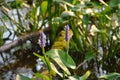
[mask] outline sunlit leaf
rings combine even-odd
[[[51,67],[53,70],[54,71],[61,77],[63,77],[62,73],[59,72],[53,63],[51,63]]]
[[[40,7],[37,7],[36,14],[38,17],[40,13]]]
[[[33,54],[39,58],[46,64],[46,62],[44,58],[44,57],[34,52]]]
[[[35,20],[37,15],[36,16],[36,12],[37,8],[35,7],[33,7],[30,12],[30,13],[25,16],[28,17],[29,15],[30,19],[30,20],[34,21]]]
[[[59,2],[63,2],[63,0],[54,0],[52,1]]]
[[[72,7],[74,6],[72,5],[70,0],[67,1],[63,0],[52,0],[59,3],[64,3],[64,4],[69,6]],[[74,1],[73,3],[75,3],[75,0]]]
[[[61,21],[62,23],[62,18],[60,17],[56,17],[53,19],[54,23],[59,24]]]
[[[80,76],[80,80],[85,80],[90,76],[91,72],[92,71],[87,71],[81,78]]]
[[[50,75],[54,75],[53,71],[51,67],[49,58],[47,57],[45,56],[47,55],[42,56],[36,53],[33,53],[34,55],[38,57],[45,63],[47,67],[50,71],[52,74]]]
[[[44,16],[47,10],[48,2],[47,1],[43,1],[41,4],[41,14]]]
[[[109,74],[101,76],[99,78],[111,80],[116,80],[114,79],[120,78],[120,73],[109,73]]]
[[[92,25],[90,30],[90,34],[94,36],[96,34],[94,33],[99,33],[106,34],[106,30],[105,29],[101,29],[101,30],[96,27],[95,25]]]
[[[61,50],[54,49],[52,50],[57,51],[58,55],[58,56],[61,60],[63,63],[63,64],[72,69],[75,69],[76,67],[76,66],[72,58],[70,57],[72,56],[68,56],[70,55]]]
[[[81,80],[80,77],[80,76],[75,75],[73,76],[69,76],[69,80]]]
[[[25,76],[21,75],[19,75],[17,73],[16,80],[33,80]]]
[[[58,53],[60,52],[56,49],[53,49],[49,50],[47,53],[46,51],[46,55],[47,55],[55,61],[69,76],[70,74],[70,73],[66,66],[65,65],[62,61],[60,55],[60,54],[64,54],[62,53]]]
[[[72,4],[76,4],[77,0],[73,0],[72,3]]]
[[[38,78],[44,80],[50,80],[50,78],[48,76],[38,73],[33,74]]]
[[[91,35],[95,35],[96,32],[99,32],[99,29],[94,25],[92,25],[90,31]]]
[[[78,12],[83,13],[84,8],[83,10],[83,8],[86,6],[84,5],[78,4],[73,7],[72,8],[73,11],[77,11]]]
[[[69,80],[87,80],[91,73],[91,71],[87,71],[82,77],[76,75],[72,76],[69,76]]]
[[[61,17],[66,18],[67,17],[71,17],[69,16],[74,17],[75,17],[75,16],[74,12],[70,11],[64,11],[63,13],[62,11]]]
[[[107,6],[109,5],[105,2],[103,1],[105,0],[99,0],[100,2],[106,6]]]

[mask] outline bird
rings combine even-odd
[[[64,37],[65,39],[65,31],[63,30],[59,32],[55,40],[55,41],[52,46],[52,49],[56,49],[65,50],[67,49],[67,44],[66,46],[67,41],[65,41]],[[70,28],[69,33],[69,37],[72,38],[73,34],[73,32]]]

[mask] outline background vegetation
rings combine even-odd
[[[120,74],[120,17],[120,0],[104,0],[106,1],[101,0],[97,1],[98,0],[18,0],[8,1],[9,2],[1,1],[0,4],[0,10],[1,14],[0,19],[0,54],[3,61],[2,65],[0,68],[0,74],[7,71],[15,69],[18,67],[23,67],[32,68],[34,73],[33,78],[44,78],[45,80],[54,79],[52,80],[59,79],[57,80],[66,79],[73,80],[73,78],[76,80],[96,80],[102,78],[112,80],[117,79],[119,80]],[[69,42],[69,54],[67,54],[68,60],[65,60],[66,57],[67,45],[63,38],[60,41],[57,39],[64,35],[64,29],[65,25],[69,25],[71,31],[69,35],[73,35]],[[42,30],[45,33],[47,42],[46,40],[45,52],[43,52],[38,42],[39,38],[39,34]],[[36,61],[35,61],[38,57],[47,65],[43,71],[36,71],[35,68]],[[11,64],[10,59],[15,55],[15,62]],[[48,68],[54,66],[57,70],[50,68],[48,72]],[[41,73],[47,70],[48,75]],[[6,53],[9,57],[4,56]],[[58,44],[53,44],[58,41]],[[57,56],[59,59],[54,58]],[[23,78],[25,76],[20,76]],[[61,64],[58,62],[61,61]],[[10,12],[15,11],[12,13]],[[7,31],[7,38],[6,36]],[[55,53],[58,55],[53,54]],[[49,65],[46,64],[49,63]]]

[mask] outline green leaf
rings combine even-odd
[[[48,2],[47,1],[43,1],[41,4],[41,14],[44,16],[47,10]]]
[[[77,0],[73,0],[72,3],[72,4],[76,4]]]
[[[90,31],[90,33],[93,33],[101,31],[94,25],[92,25]]]
[[[75,17],[75,16],[74,12],[70,11],[64,11],[63,13],[62,11],[61,17],[65,18],[68,17]]]
[[[17,75],[16,78],[16,80],[33,80],[25,76],[21,75]]]
[[[85,80],[90,76],[91,72],[92,71],[88,71],[81,77],[76,75],[72,76],[69,76],[69,80]]]
[[[59,3],[64,1],[62,0],[53,0],[54,2],[58,2]]]
[[[73,60],[71,56],[65,52],[61,50],[58,51],[61,59],[64,64],[68,67],[72,69],[75,69],[76,67],[76,65]]]
[[[80,76],[80,80],[85,80],[90,76],[91,72],[91,71],[88,70],[81,78]]]
[[[88,15],[84,15],[82,20],[84,24],[88,25],[89,21],[89,16]]]
[[[58,56],[65,66],[70,67],[68,68],[75,69],[76,67],[76,66],[71,56],[65,52],[61,50],[53,49],[52,48],[53,51],[57,51],[58,54],[55,56]],[[52,54],[54,54],[53,52]],[[51,53],[50,52],[50,54],[51,54]]]
[[[86,6],[84,5],[78,4],[73,7],[72,8],[73,11],[83,13],[84,8],[83,10],[83,8]]]
[[[46,55],[47,55],[55,61],[69,76],[70,74],[70,73],[66,66],[65,65],[62,61],[60,55],[60,54],[64,54],[63,53],[59,53],[59,50],[55,49],[53,49],[49,50],[47,53],[46,51]]]
[[[80,76],[75,75],[73,76],[69,76],[69,80],[81,80],[80,77]]]
[[[32,7],[30,12],[26,14],[26,18],[30,18],[30,20],[35,20],[35,19],[36,15],[35,17],[37,10],[36,12],[37,8],[36,7]]]
[[[71,26],[74,34],[73,38],[74,37],[73,39],[76,44],[78,49],[81,51],[83,51],[84,50],[82,40],[82,38],[81,38],[79,30],[76,28],[75,29],[75,25],[73,25]],[[72,22],[71,20],[71,24],[75,24]]]
[[[46,64],[46,62],[43,56],[41,56],[38,54],[34,52],[33,54],[38,57]]]
[[[62,73],[59,72],[53,63],[49,63],[51,64],[51,68],[61,77],[63,77]]]
[[[53,0],[53,1],[58,3],[62,3],[70,7],[72,7],[74,6],[70,3],[73,1],[67,0],[69,1],[61,0]],[[74,1],[73,3],[75,3],[75,0]]]
[[[112,7],[117,7],[118,5],[119,3],[120,5],[120,0],[110,0],[109,4],[111,8]]]
[[[33,53],[33,54],[41,59],[45,64],[46,66],[47,64],[47,66],[50,71],[50,72],[54,72],[53,71],[51,67],[49,58],[45,56],[40,56],[39,54],[35,53]]]
[[[120,73],[109,73],[108,75],[100,76],[99,78],[111,80],[116,80],[114,79],[120,78]]]
[[[50,80],[51,79],[47,76],[43,75],[39,73],[35,73],[34,75],[38,78],[46,80]]]
[[[90,49],[85,55],[85,60],[89,60],[93,59],[95,55],[94,56],[94,52]]]
[[[60,24],[58,23],[62,22],[62,18],[60,17],[55,17],[54,19],[54,23]]]
[[[11,7],[14,9],[15,8],[20,8],[24,5],[23,4],[22,0],[17,0],[9,2]]]

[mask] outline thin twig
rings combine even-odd
[[[86,60],[83,61],[83,62],[78,65],[76,69],[77,69],[83,65],[88,61]]]

